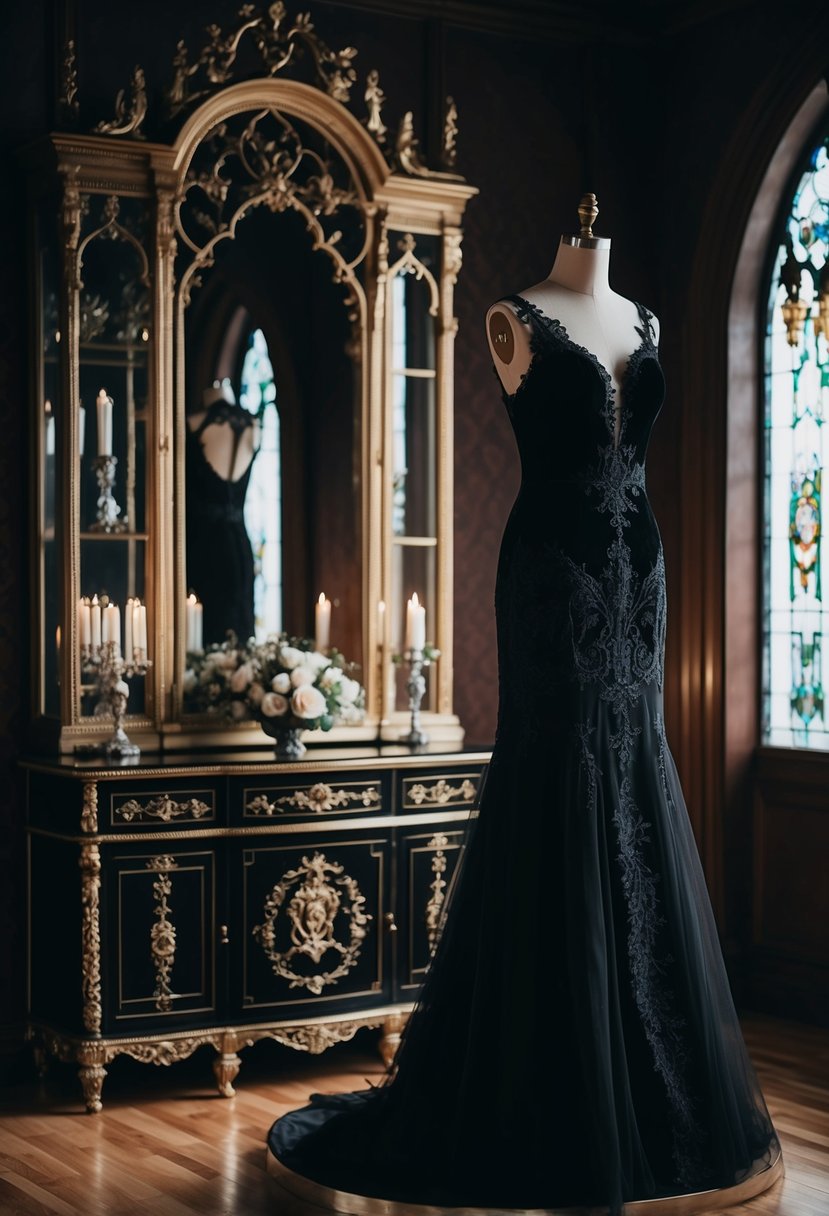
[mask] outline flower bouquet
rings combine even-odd
[[[253,640],[240,647],[233,638],[219,646],[212,647],[196,662],[196,656],[189,655],[184,687],[189,705],[197,705],[201,712],[220,713],[238,721],[255,719],[274,740],[277,758],[300,758],[306,750],[300,736],[303,730],[329,730],[337,722],[357,722],[363,717],[364,689],[349,673],[353,668],[336,649],[325,653],[315,649],[312,641],[281,634],[269,636],[262,644]]]

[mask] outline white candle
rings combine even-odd
[[[97,595],[94,595],[91,602],[90,609],[90,644],[94,650],[100,647],[102,638],[101,635],[101,610]]]
[[[104,608],[102,622],[102,642],[114,644],[116,656],[120,656],[121,629],[120,610],[116,605],[110,603]]]
[[[79,455],[83,458],[85,447],[85,435],[86,413],[85,407],[81,404],[79,410]]]
[[[378,602],[378,642],[381,647],[385,644],[385,633],[386,605],[384,599]]]
[[[90,644],[90,630],[91,626],[90,615],[90,607],[88,601],[83,597],[79,600],[78,611],[78,636],[79,644],[82,650],[88,648]]]
[[[55,421],[51,401],[47,399],[45,403],[46,434],[45,439],[45,456],[54,456],[55,452]]]
[[[331,603],[322,592],[315,607],[315,623],[316,645],[318,650],[323,651],[328,649],[330,642]]]
[[[198,600],[194,606],[194,649],[196,653],[203,653],[203,604]]]
[[[106,390],[102,388],[99,392],[96,401],[98,432],[98,456],[112,455],[113,437],[113,399],[107,395]]]
[[[185,646],[186,652],[193,652],[194,648],[195,628],[195,614],[194,610],[196,602],[196,596],[192,593],[187,597],[186,604],[185,633]]]
[[[425,615],[425,607],[420,604],[416,591],[407,604],[406,639],[406,649],[413,651],[422,651],[425,645],[426,636]]]
[[[127,602],[125,613],[125,624],[124,653],[128,662],[132,662],[134,658],[133,627],[133,613],[134,601],[131,596]]]
[[[133,636],[135,646],[138,652],[137,656],[139,660],[145,660],[147,656],[147,636],[146,607],[140,603],[140,600],[136,600],[134,607]]]

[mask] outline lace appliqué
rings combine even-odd
[[[580,683],[599,685],[601,697],[619,714],[638,697],[644,684],[655,682],[661,689],[663,676],[663,652],[666,616],[664,561],[661,549],[654,566],[641,581],[632,566],[629,549],[618,534],[608,551],[608,564],[598,579],[566,556],[564,560],[573,582],[574,592],[570,600],[571,638],[574,664]]]
[[[598,493],[599,499],[596,510],[609,514],[611,524],[616,531],[629,526],[630,521],[626,518],[627,514],[639,510],[635,501],[645,490],[645,468],[637,459],[636,450],[633,446],[609,446],[599,449],[594,476],[585,482],[585,494]]]

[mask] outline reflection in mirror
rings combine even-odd
[[[185,313],[185,366],[186,590],[202,602],[202,646],[222,643],[230,630],[243,640],[284,630],[299,637],[314,634],[314,605],[322,591],[333,601],[331,644],[357,663],[362,661],[362,586],[360,552],[360,400],[351,356],[352,334],[345,287],[332,282],[332,262],[323,254],[315,253],[301,217],[291,212],[277,215],[259,207],[244,214],[233,239],[217,245],[214,265],[203,273]]]

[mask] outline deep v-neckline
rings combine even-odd
[[[538,325],[531,324],[531,359],[528,367],[515,391],[511,394],[502,389],[504,401],[510,409],[526,388],[536,364],[545,350],[538,338],[543,334],[584,358],[596,368],[604,385],[605,397],[603,414],[611,445],[615,451],[622,445],[627,421],[627,399],[625,391],[634,368],[638,366],[645,354],[655,350],[649,313],[638,301],[633,301],[641,322],[641,327],[635,327],[635,332],[640,335],[640,342],[628,356],[617,387],[607,368],[592,351],[573,340],[561,322],[548,316],[539,306],[519,295],[514,294],[505,298],[518,306],[518,317],[523,323],[528,317],[537,320]],[[619,435],[616,439],[616,411],[617,389],[619,405]]]

